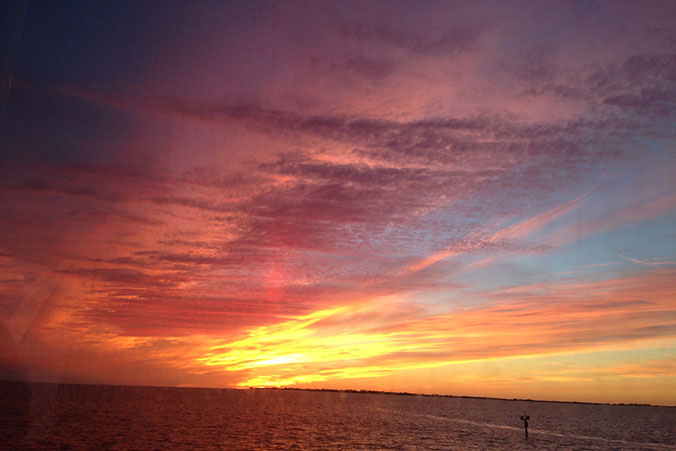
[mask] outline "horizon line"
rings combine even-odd
[[[110,387],[149,388],[191,389],[206,390],[235,390],[239,391],[260,390],[301,391],[329,392],[344,393],[389,395],[408,396],[416,396],[450,398],[494,400],[505,401],[516,401],[546,403],[584,404],[593,405],[622,406],[676,408],[676,405],[629,402],[620,402],[616,403],[608,402],[553,400],[525,398],[508,398],[488,396],[446,394],[433,393],[401,392],[382,390],[360,389],[345,389],[298,387],[279,387],[251,386],[246,388],[236,387],[215,387],[156,385],[138,385],[109,383],[105,384],[96,383],[32,381],[22,380],[0,379],[0,384],[4,383],[58,385],[76,385]]]

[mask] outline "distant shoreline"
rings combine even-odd
[[[309,388],[289,387],[249,387],[249,389],[257,390],[304,391],[329,392],[367,394],[395,395],[404,396],[438,397],[443,398],[474,399],[494,400],[505,401],[516,401],[546,403],[579,404],[619,406],[661,407],[676,408],[676,406],[642,403],[609,403],[582,401],[570,401],[546,400],[523,398],[507,398],[484,396],[454,395],[433,394],[406,392],[399,392],[372,390],[342,389]]]
[[[676,405],[666,405],[643,403],[607,403],[599,402],[546,400],[523,398],[505,398],[485,396],[479,396],[401,392],[359,389],[302,388],[298,387],[257,387],[241,388],[219,387],[191,387],[148,385],[105,384],[87,383],[61,382],[26,381],[24,380],[0,380],[0,384],[50,385],[65,386],[119,387],[136,388],[186,389],[187,390],[237,390],[241,391],[254,390],[287,391],[325,392],[338,393],[363,394],[409,396],[488,400],[533,402],[542,403],[574,404],[615,406],[622,407],[622,406],[676,408]]]

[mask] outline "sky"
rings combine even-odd
[[[676,405],[676,30],[676,3],[671,1],[405,2],[395,1],[173,2],[17,1],[2,6],[0,84],[0,379],[61,382],[246,388],[254,386],[359,389],[499,397]]]

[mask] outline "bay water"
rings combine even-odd
[[[592,450],[619,449],[676,450],[676,408],[628,405],[608,405],[344,392],[254,389],[246,390],[112,386],[2,382],[0,386],[0,449],[57,449],[164,450],[168,449],[239,450],[424,450],[549,449]],[[530,417],[529,438],[525,438],[521,416],[525,413]]]

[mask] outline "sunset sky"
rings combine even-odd
[[[676,1],[588,2],[213,1],[12,2],[2,10],[0,84],[0,378],[38,381],[246,388],[250,386],[324,387],[582,401],[676,403]]]

